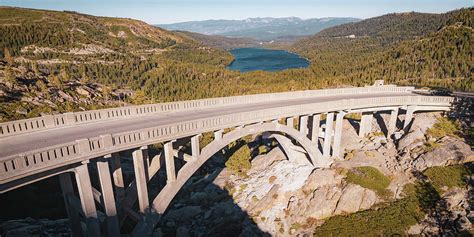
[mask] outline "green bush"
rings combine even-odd
[[[444,117],[440,117],[437,121],[433,126],[433,127],[427,130],[427,135],[432,137],[436,139],[439,139],[445,136],[449,135],[453,136],[457,136],[457,135],[459,131],[458,125],[454,122]]]
[[[336,216],[330,218],[321,226],[316,229],[313,236],[390,236],[405,235],[405,231],[411,226],[417,223],[422,219],[424,215],[418,207],[417,199],[412,194],[412,196],[390,203],[384,203],[377,209],[372,209],[358,212],[353,214]]]
[[[227,168],[235,174],[242,176],[246,176],[247,175],[247,171],[251,168],[251,161],[250,163],[251,156],[251,152],[250,148],[246,145],[244,145],[234,152],[226,162],[225,164],[226,168]]]
[[[471,173],[467,166],[455,165],[456,166],[438,167],[432,167],[424,171],[424,173],[432,184],[435,189],[439,192],[441,191],[442,187],[463,187],[467,185],[466,176],[470,175]]]
[[[390,179],[377,169],[373,167],[367,166],[362,167],[357,167],[349,171],[346,175],[346,182],[353,183],[372,190],[376,192],[379,196],[383,198],[387,198],[391,195],[390,191],[386,189],[390,183]]]

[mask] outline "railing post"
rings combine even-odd
[[[69,112],[64,114],[65,115],[64,119],[65,117],[65,124],[68,125],[72,125],[76,123],[76,121],[75,116],[73,112]]]
[[[54,116],[52,115],[46,115],[44,116],[43,117],[43,118],[45,125],[46,128],[51,128],[55,127],[56,123],[55,125]]]

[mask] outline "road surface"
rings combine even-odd
[[[286,106],[297,105],[330,101],[345,99],[355,99],[381,97],[404,96],[414,95],[413,93],[405,92],[397,92],[393,93],[374,93],[350,95],[320,96],[322,97],[308,98],[285,100],[242,105],[235,105],[209,109],[205,109],[183,112],[175,112],[163,114],[154,114],[116,120],[101,121],[68,127],[55,128],[29,133],[0,138],[0,160],[5,157],[29,151],[74,141],[80,139],[96,137],[100,135],[118,133],[181,122],[241,112],[256,111],[264,109],[275,108]]]

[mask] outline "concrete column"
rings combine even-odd
[[[101,160],[97,161],[97,167],[98,173],[101,189],[103,206],[104,206],[106,217],[107,232],[108,236],[120,236],[120,227],[117,215],[117,213],[113,190],[108,161],[107,158],[105,160]]]
[[[294,128],[294,118],[292,117],[290,117],[286,119],[287,126],[292,127],[290,128]]]
[[[311,141],[314,142],[318,142],[319,135],[320,131],[320,124],[321,116],[320,114],[316,114],[312,116],[312,120],[311,135]]]
[[[334,113],[328,113],[326,119],[326,124],[324,141],[323,148],[323,157],[329,157],[330,155],[331,143],[333,132]]]
[[[134,166],[135,180],[137,188],[138,201],[139,205],[139,209],[142,214],[146,212],[149,207],[149,203],[147,185],[147,177],[146,173],[149,167],[146,167],[146,163],[145,159],[147,158],[147,149],[138,149],[132,153]]]
[[[306,136],[308,135],[308,116],[300,116],[299,119],[299,131]]]
[[[87,164],[84,164],[80,166],[75,168],[74,170],[77,186],[84,215],[87,228],[88,236],[100,236],[101,232],[100,231],[99,221],[98,221],[96,208],[94,200],[93,192],[88,169]]]
[[[333,154],[334,157],[340,157],[340,153],[341,147],[340,148],[342,136],[343,122],[345,112],[341,111],[339,111],[336,118],[335,132],[334,135]]]
[[[202,134],[200,134],[193,136],[191,139],[191,143],[192,155],[194,158],[198,158],[200,154],[200,148],[199,139],[201,135]]]
[[[124,183],[121,164],[119,153],[113,153],[110,158],[112,171],[113,180],[115,193],[116,193],[116,198],[117,202],[120,202],[123,198],[125,194]]]
[[[165,160],[166,165],[167,181],[169,183],[174,182],[176,179],[176,174],[174,158],[174,153],[172,145],[173,141],[171,141],[164,144]]]
[[[413,115],[416,108],[416,106],[408,106],[406,112],[403,128],[403,129],[407,129],[407,128],[410,124],[413,118]]]
[[[359,132],[359,137],[364,137],[369,133],[371,132],[372,128],[373,113],[371,112],[363,112],[362,115],[360,123]]]
[[[396,109],[391,111],[390,119],[387,128],[387,137],[390,138],[392,134],[396,131],[396,125],[398,117],[399,110],[398,108]]]
[[[59,178],[62,192],[66,207],[66,209],[68,216],[72,233],[73,236],[83,236],[81,225],[80,216],[78,211],[72,204],[73,200],[71,200],[74,196],[74,190],[72,182],[70,173],[63,173],[59,175]]]
[[[217,140],[221,140],[223,135],[223,130],[221,129],[222,130],[218,130],[214,132],[214,139]]]

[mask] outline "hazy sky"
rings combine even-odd
[[[356,1],[328,0],[61,0],[0,0],[0,5],[57,10],[71,10],[94,15],[118,17],[126,17],[138,19],[154,24],[159,23],[168,23],[197,20],[216,19],[242,19],[250,17],[281,17],[294,16],[304,18],[337,17],[350,17],[367,18],[388,13],[413,11],[438,13],[460,8],[474,6],[474,0],[360,0]]]

